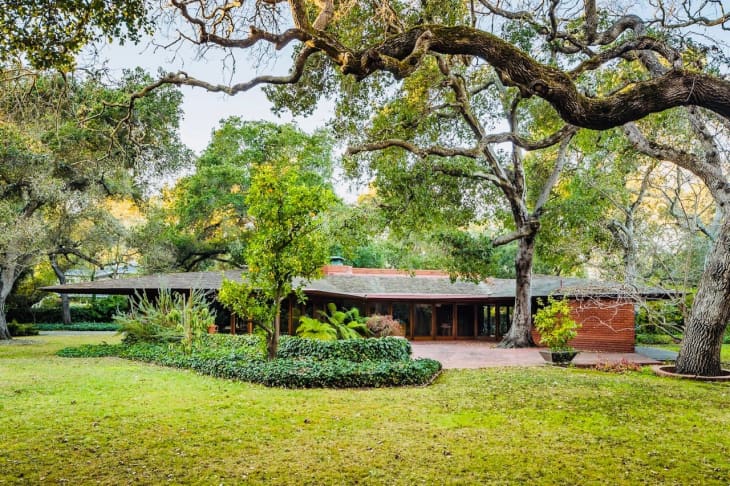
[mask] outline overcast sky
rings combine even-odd
[[[236,59],[236,72],[232,74],[227,67],[231,65],[230,60],[224,62],[217,51],[209,51],[205,59],[196,59],[196,53],[192,47],[184,48],[178,53],[152,48],[145,44],[140,45],[108,46],[100,54],[108,60],[108,66],[117,77],[122,69],[140,66],[155,75],[160,67],[167,72],[182,70],[190,75],[210,82],[226,84],[245,81],[259,74],[244,57]],[[260,88],[232,96],[208,92],[200,88],[181,87],[184,97],[183,108],[185,115],[181,128],[183,142],[198,153],[204,149],[210,139],[211,130],[217,126],[219,121],[227,117],[235,115],[247,120],[266,120],[284,122],[292,122],[292,117],[288,115],[278,118],[271,111],[271,105]],[[297,118],[293,120],[305,131],[310,132],[322,126],[331,115],[331,106],[325,103],[324,107],[308,118]],[[289,71],[289,55],[283,52],[278,61],[261,67],[259,71],[273,72],[281,75]]]
[[[183,142],[198,154],[207,146],[213,129],[217,127],[221,120],[231,116],[238,116],[246,120],[265,120],[283,123],[292,121],[305,132],[311,132],[323,126],[332,115],[333,105],[325,100],[312,116],[292,118],[288,113],[279,118],[272,113],[270,103],[260,88],[232,96],[209,92],[200,88],[180,87],[184,97],[183,105],[184,117],[181,123],[181,137]],[[142,67],[154,75],[162,68],[166,72],[183,70],[190,75],[209,82],[229,84],[248,80],[262,73],[287,74],[290,66],[290,54],[285,52],[279,54],[279,59],[257,69],[243,57],[236,59],[236,71],[232,75],[229,68],[231,60],[224,61],[217,51],[210,51],[204,60],[196,58],[195,50],[191,47],[178,53],[151,48],[148,44],[130,45],[121,46],[107,46],[100,52],[101,58],[107,59],[107,65],[113,76],[118,78],[124,68]],[[348,202],[354,202],[358,194],[363,191],[364,184],[344,178],[340,171],[336,170],[334,184],[337,194]]]

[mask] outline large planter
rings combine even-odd
[[[561,351],[543,350],[538,351],[545,361],[552,364],[564,366],[570,363],[578,353],[577,351]]]

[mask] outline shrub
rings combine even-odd
[[[307,388],[318,387],[333,388],[423,385],[429,383],[441,367],[440,362],[429,359],[422,359],[403,361],[373,361],[355,362],[340,360],[319,361],[315,360],[280,360],[262,362],[228,370],[217,368],[216,372],[231,373],[224,377],[259,383],[269,386],[276,386],[288,388]]]
[[[123,342],[130,344],[137,342],[169,342],[182,341],[187,351],[191,350],[193,342],[204,334],[209,326],[215,323],[215,313],[210,309],[203,293],[198,291],[191,292],[189,296],[184,293],[173,294],[169,289],[162,289],[155,300],[151,300],[145,295],[138,296],[137,302],[128,313],[117,315],[114,319],[119,326],[119,331],[125,334]]]
[[[636,342],[639,344],[671,344],[675,342],[675,340],[672,336],[665,334],[636,334]]]
[[[117,357],[121,355],[126,348],[126,346],[122,344],[105,344],[87,345],[83,345],[76,347],[69,347],[59,350],[56,354],[62,357],[76,357],[87,358],[106,357],[113,356]]]
[[[192,353],[186,353],[181,345],[162,343],[139,342],[132,344],[107,345],[89,345],[60,350],[57,355],[67,357],[91,357],[114,356],[172,367],[192,369],[202,374],[263,384],[291,388],[328,387],[334,388],[421,385],[429,383],[441,368],[440,362],[428,359],[409,360],[410,344],[406,340],[395,338],[325,342],[289,337],[282,338],[281,350],[288,346],[292,352],[297,345],[305,346],[291,356],[270,361],[266,360],[265,341],[257,336],[241,336],[207,335],[192,347]],[[325,359],[301,355],[307,349],[322,352],[322,345],[333,345],[338,352],[330,353],[335,358]],[[341,356],[355,357],[359,359],[345,359]]]
[[[216,357],[225,357],[233,359],[253,361],[265,360],[266,356],[266,341],[264,337],[259,335],[243,335],[205,334],[194,347],[193,352],[199,356]]]
[[[110,322],[80,322],[67,325],[62,323],[42,323],[33,325],[41,331],[54,331],[58,330],[79,331],[118,331],[120,326],[116,323]]]
[[[636,363],[629,361],[623,358],[617,362],[608,362],[598,363],[595,367],[596,370],[605,372],[618,373],[626,373],[632,371],[642,371],[642,366]]]
[[[15,321],[12,321],[7,324],[10,334],[15,337],[26,336],[31,336],[39,334],[39,330],[32,325],[34,324],[20,324]]]
[[[388,337],[381,339],[360,339],[329,341],[320,341],[288,336],[283,336],[279,348],[277,357],[284,359],[343,360],[355,362],[370,361],[401,361],[410,359],[412,351],[410,342],[404,339],[395,337]]]
[[[368,328],[374,337],[379,338],[390,336],[405,336],[405,330],[403,325],[397,320],[393,319],[393,317],[388,315],[377,315],[377,314],[368,318],[366,324]]]
[[[338,335],[336,329],[331,324],[312,318],[305,316],[301,316],[296,332],[297,336],[301,338],[306,339],[325,341],[334,341],[338,339]]]
[[[576,331],[580,326],[577,322],[570,318],[570,307],[567,300],[556,300],[549,296],[548,299],[548,304],[537,311],[534,318],[534,327],[540,334],[540,340],[542,344],[548,347],[553,351],[572,351],[573,349],[567,344],[570,340],[576,337],[577,333]]]

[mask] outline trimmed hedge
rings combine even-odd
[[[406,342],[407,346],[395,343],[382,346],[347,346],[339,348],[341,354],[350,354],[360,360],[356,361],[341,358],[325,359],[318,357],[279,358],[273,361],[266,361],[262,340],[256,336],[235,336],[211,335],[204,338],[191,354],[185,354],[179,346],[164,344],[138,343],[131,345],[89,345],[63,349],[56,354],[66,357],[90,357],[113,356],[178,368],[192,369],[201,374],[287,388],[302,388],[325,387],[332,388],[422,385],[429,383],[441,368],[440,362],[428,359],[409,360],[410,343],[399,338],[393,340]],[[365,353],[397,356],[397,359],[362,359]],[[288,344],[291,351],[303,352],[304,348],[296,344]],[[282,344],[288,341],[309,341],[296,338],[282,339]],[[383,341],[386,339],[372,339],[356,341]]]
[[[398,361],[409,360],[412,353],[411,343],[405,339],[396,337],[389,337],[374,339],[355,339],[331,341],[325,341],[287,336],[282,336],[277,353],[277,358],[288,359],[341,360],[354,362],[375,361]]]
[[[62,323],[41,323],[33,325],[39,330],[44,331],[54,331],[58,330],[71,331],[119,331],[119,325],[112,322],[79,322],[67,325]]]

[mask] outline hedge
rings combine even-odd
[[[636,334],[636,342],[639,344],[671,344],[675,343],[675,339],[671,336],[666,334]]]
[[[17,337],[26,336],[33,336],[39,334],[39,329],[32,324],[19,324],[16,322],[12,321],[7,323],[8,329],[11,336]]]
[[[153,363],[165,366],[190,369],[206,375],[286,388],[306,388],[321,387],[334,388],[421,385],[429,383],[441,368],[440,362],[428,359],[396,359],[362,360],[362,354],[354,354],[361,360],[355,361],[340,358],[324,359],[311,357],[279,358],[271,362],[263,359],[262,341],[255,336],[228,337],[207,336],[202,344],[196,347],[191,354],[185,354],[180,347],[167,344],[136,343],[132,345],[89,345],[60,350],[57,355],[67,357],[88,357],[117,356],[128,359]],[[393,350],[400,346],[402,356],[403,345],[389,344],[383,348]],[[379,347],[363,347],[372,353]],[[359,341],[382,341],[382,339],[358,340]],[[410,345],[406,340],[407,349],[410,354]],[[282,341],[293,341],[298,338],[291,338]]]
[[[35,328],[42,331],[54,331],[58,330],[79,331],[119,331],[119,325],[112,322],[79,322],[66,325],[62,323],[41,323],[33,325]]]
[[[410,342],[403,338],[389,337],[374,339],[354,339],[331,341],[323,341],[311,339],[306,339],[290,336],[282,336],[276,357],[290,359],[306,358],[316,360],[344,360],[353,362],[376,361],[401,361],[411,359],[412,349]]]

